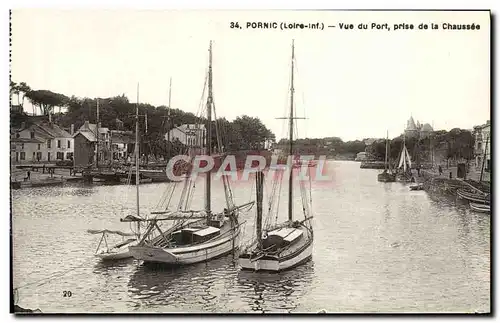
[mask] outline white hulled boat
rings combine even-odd
[[[263,226],[262,221],[262,210],[263,184],[264,176],[262,172],[256,174],[257,211],[256,232],[256,237],[254,241],[242,251],[239,257],[239,265],[244,269],[258,271],[283,271],[297,266],[311,259],[313,247],[313,231],[311,222],[312,216],[309,216],[310,208],[304,186],[302,181],[300,186],[302,198],[304,218],[302,221],[294,220],[293,199],[293,166],[290,166],[288,170],[289,177],[288,200],[288,220],[284,222],[271,224],[272,211],[273,208],[270,204],[268,218],[268,223]],[[300,119],[294,116],[294,45],[292,42],[291,86],[290,90],[291,94],[290,98],[291,102],[289,120],[289,154],[293,155],[293,143],[294,119]],[[278,177],[274,182],[273,188],[277,187],[276,183],[282,179]],[[305,162],[301,167],[308,168]]]

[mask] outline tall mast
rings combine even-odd
[[[209,52],[209,60],[208,83],[207,111],[207,122],[206,151],[206,155],[210,157],[212,148],[211,145],[212,138],[211,127],[211,120],[212,98],[213,100],[212,93],[212,41],[210,41]],[[211,212],[211,171],[209,170],[206,175],[205,196],[205,210],[209,216]]]
[[[135,146],[135,156],[136,176],[135,174],[136,182],[136,206],[137,216],[140,217],[139,204],[139,114],[139,110],[138,106],[139,102],[139,82],[137,85],[137,94],[136,109],[136,113]]]
[[[167,112],[167,140],[169,144],[169,148],[170,146],[170,120],[171,102],[171,94],[172,82],[172,78],[170,78],[169,93],[168,105]]]
[[[404,132],[403,137],[403,148],[402,152],[403,156],[403,169],[406,174],[406,150],[405,139],[406,135]]]
[[[289,145],[290,155],[293,155],[293,121],[294,115],[293,117],[294,95],[294,40],[292,40],[292,49],[291,76],[290,101],[291,105],[290,105],[289,128]],[[289,221],[293,221],[293,167],[291,167],[289,175],[289,188],[288,211],[288,215]]]
[[[100,135],[99,130],[100,126],[99,117],[99,98],[97,98],[97,104],[96,129],[96,147],[97,145],[96,152],[96,166],[98,169],[99,159],[99,139]]]
[[[386,171],[388,167],[387,168],[388,160],[388,131],[387,131],[385,152],[385,162],[384,167]]]
[[[258,247],[261,248],[262,246],[262,211],[263,189],[263,180],[264,176],[262,172],[263,171],[260,171],[256,173],[256,192],[257,210],[256,233],[258,243]]]

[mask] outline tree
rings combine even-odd
[[[18,91],[22,93],[22,97],[20,101],[19,98],[19,92],[18,95],[18,104],[22,106],[24,109],[24,105],[25,99],[27,95],[31,90],[30,86],[28,86],[25,82],[21,82],[18,86]]]
[[[379,160],[385,160],[386,146],[385,140],[378,140],[374,142],[367,148],[367,152]]]
[[[250,117],[246,115],[238,117],[232,122],[238,130],[241,136],[242,141],[241,144],[241,148],[246,149],[262,149],[266,141],[275,139],[274,134],[268,129],[265,126],[259,118]]]
[[[10,81],[10,96],[15,95],[17,95],[18,99],[18,104],[19,102],[19,86],[16,82]]]
[[[27,92],[26,96],[30,101],[34,105],[39,107],[43,115],[48,115],[53,113],[54,107],[58,106],[60,107],[66,105],[69,99],[65,95],[57,93],[47,90],[34,90]]]

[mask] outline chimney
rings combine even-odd
[[[74,133],[74,124],[71,124],[70,130],[70,134],[73,135]]]
[[[490,125],[490,120],[487,120],[486,125]]]
[[[48,116],[49,118],[49,123],[52,123],[52,117],[50,111]]]
[[[85,128],[90,129],[89,126],[89,122],[87,119],[84,123]]]

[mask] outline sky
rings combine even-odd
[[[199,11],[95,10],[19,9],[12,12],[11,75],[14,82],[26,82],[34,89],[44,89],[79,97],[107,97],[124,94],[135,103],[137,82],[140,86],[139,101],[157,106],[168,104],[169,79],[172,78],[172,107],[196,113],[199,107],[208,63],[209,40],[213,40],[213,89],[218,117],[225,117],[230,120],[244,114],[257,117],[280,138],[286,135],[286,122],[275,118],[286,116],[290,102],[289,86],[290,74],[291,42],[295,41],[296,68],[295,79],[295,114],[307,120],[297,120],[300,137],[316,138],[337,136],[346,141],[373,137],[398,136],[403,130],[409,117],[434,125],[435,130],[449,130],[456,127],[469,129],[490,119],[490,29],[488,12],[281,11]],[[325,30],[296,29],[286,30],[271,30],[245,29],[246,22],[319,22],[325,24]],[[414,24],[415,30],[370,30],[371,22],[394,24],[403,23]],[[440,29],[445,21],[454,24],[480,24],[480,30],[456,31]],[[417,30],[421,22],[439,24],[440,30]],[[353,24],[355,30],[342,30],[338,23]],[[238,21],[242,29],[230,29],[230,23]],[[369,30],[357,30],[359,23],[369,24]]]

